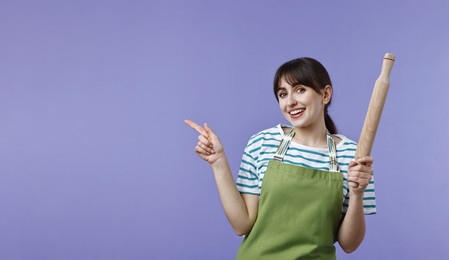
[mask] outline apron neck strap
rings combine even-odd
[[[283,138],[274,156],[274,160],[281,161],[282,161],[290,145],[291,141],[295,134],[294,127],[292,127],[292,129],[286,134],[284,134]]]
[[[329,154],[330,159],[329,170],[333,172],[340,172],[336,157],[336,145],[334,140],[332,136],[328,130],[326,128],[327,142],[328,146]]]
[[[283,159],[286,153],[295,134],[294,127],[288,132],[288,133],[284,134],[283,138],[274,156],[274,160],[281,161],[283,161]],[[327,142],[329,154],[330,159],[329,170],[333,172],[340,172],[336,157],[336,147],[335,142],[330,133],[326,128],[326,130]]]

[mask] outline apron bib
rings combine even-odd
[[[244,239],[238,252],[237,259],[318,259],[336,259],[334,245],[336,241],[343,203],[343,176],[339,171],[336,161],[336,155],[335,142],[329,133],[327,134],[330,159],[330,171],[317,170],[284,163],[282,161],[294,134],[293,128],[283,139],[273,160],[268,163],[268,167],[264,176],[259,202],[258,217],[251,231]]]

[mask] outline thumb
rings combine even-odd
[[[355,161],[351,161],[349,165],[348,164],[348,168],[358,165],[359,164]]]
[[[209,127],[207,123],[205,123],[204,126],[205,130],[206,130],[210,137],[217,138],[216,134],[215,134],[211,128]]]

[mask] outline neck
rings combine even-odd
[[[327,146],[326,128],[324,122],[321,124],[315,125],[315,126],[295,128],[295,135],[293,139],[294,140],[299,143],[306,146],[322,148],[328,147]]]

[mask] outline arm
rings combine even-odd
[[[256,219],[258,208],[258,196],[254,195],[240,194],[236,186],[222,145],[219,139],[213,131],[206,124],[202,127],[189,120],[185,120],[185,123],[192,127],[200,133],[198,138],[199,142],[195,148],[195,151],[199,157],[208,162],[211,166],[215,177],[216,183],[224,211],[232,227],[237,235],[246,235],[252,228]]]
[[[373,162],[373,157],[362,157],[356,162],[351,162],[348,169],[348,181],[352,182],[356,182],[360,185],[357,188],[350,185],[350,196],[348,209],[342,220],[338,234],[338,241],[342,249],[347,253],[355,251],[362,242],[364,238],[366,229],[365,223],[363,203],[363,194],[372,177],[373,170],[371,166]]]

